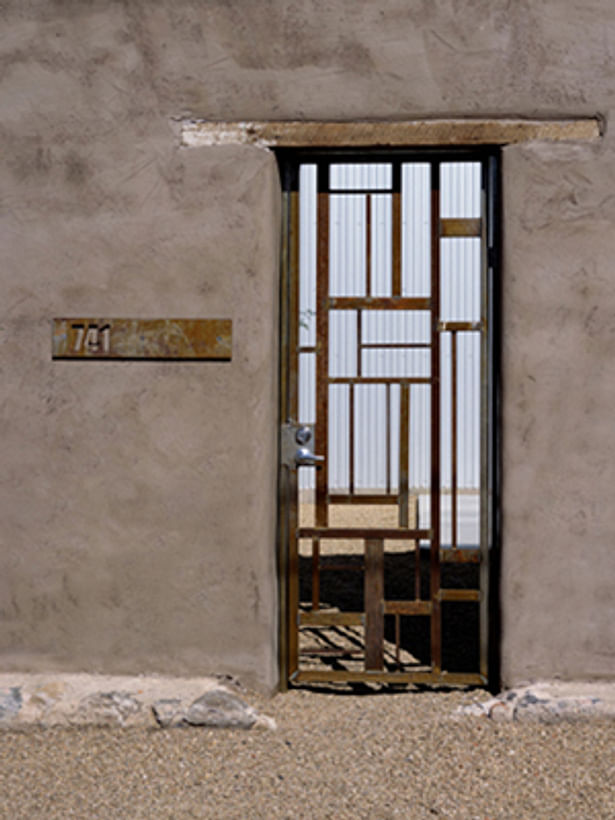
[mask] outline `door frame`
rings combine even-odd
[[[483,420],[481,456],[481,542],[488,550],[489,560],[480,562],[480,588],[485,591],[480,603],[481,682],[494,690],[498,688],[500,676],[499,641],[500,624],[499,611],[500,523],[499,505],[500,469],[500,282],[501,214],[499,147],[495,146],[450,148],[410,148],[311,149],[276,149],[282,186],[282,220],[280,299],[280,379],[279,430],[290,418],[291,392],[299,386],[291,381],[292,350],[296,349],[298,327],[291,317],[298,312],[298,285],[299,223],[298,171],[301,163],[318,163],[319,159],[347,162],[380,162],[402,157],[407,162],[429,162],[480,161],[483,168],[483,210],[486,226],[483,283],[484,304],[480,310],[487,318],[487,331],[481,352],[486,377],[481,383],[481,416]],[[298,569],[290,565],[288,548],[292,527],[296,525],[297,473],[284,465],[282,453],[289,446],[281,435],[278,490],[279,667],[281,690],[289,686],[289,642],[293,639],[289,621],[289,576]],[[427,682],[447,685],[441,677]],[[462,681],[455,682],[451,675],[450,685],[459,685]]]

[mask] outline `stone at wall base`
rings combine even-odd
[[[615,683],[559,682],[542,681],[531,685],[520,687],[506,691],[482,703],[477,702],[457,709],[455,715],[486,717],[496,722],[552,723],[559,722],[573,722],[602,719],[615,720]]]
[[[168,728],[198,726],[222,728],[276,728],[273,719],[263,715],[214,678],[173,678],[157,676],[140,676],[136,677],[89,675],[0,674],[0,729],[22,729],[30,727],[153,727]]]

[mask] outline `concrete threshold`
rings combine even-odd
[[[194,726],[222,728],[275,728],[275,722],[267,716],[260,714],[239,695],[241,688],[233,679],[210,677],[179,678],[162,676],[115,676],[84,674],[11,674],[0,674],[0,729],[17,729],[29,727],[149,727],[172,728]]]

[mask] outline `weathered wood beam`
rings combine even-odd
[[[446,119],[395,121],[388,122],[378,121],[333,122],[327,121],[262,121],[224,122],[193,119],[181,121],[181,145],[188,147],[239,144],[249,144],[264,147],[301,147],[344,148],[482,145],[502,145],[533,140],[560,141],[591,141],[601,137],[601,124],[598,118],[538,120],[526,119],[494,119]]]

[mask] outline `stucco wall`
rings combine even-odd
[[[3,252],[0,348],[2,456],[0,475],[0,662],[4,668],[71,668],[114,671],[235,672],[266,687],[275,683],[275,483],[278,189],[274,159],[265,150],[243,147],[180,149],[176,121],[185,115],[215,119],[342,119],[496,115],[529,116],[609,115],[615,100],[615,6],[609,1],[486,2],[333,0],[246,2],[16,0],[0,4],[2,71],[0,78],[0,226]],[[609,129],[598,147],[529,145],[504,151],[503,426],[503,674],[507,684],[538,675],[614,676],[615,600],[611,590],[615,510],[609,502],[614,479],[613,370],[614,147]],[[229,364],[51,363],[50,318],[64,315],[232,317],[234,360]]]

